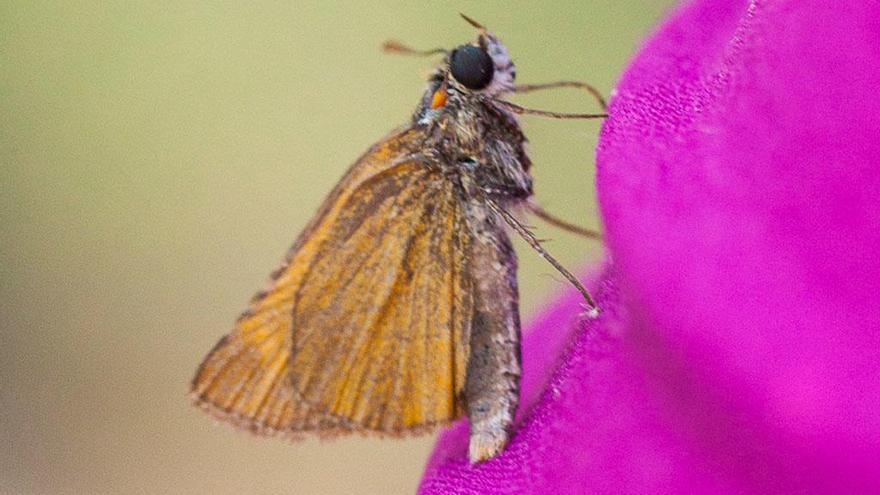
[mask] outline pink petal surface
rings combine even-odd
[[[880,96],[880,6],[879,2],[698,0],[683,6],[650,38],[620,80],[598,149],[598,190],[611,261],[602,274],[590,278],[604,312],[597,321],[583,322],[577,295],[567,292],[529,326],[524,346],[523,403],[509,449],[491,461],[471,467],[466,460],[467,425],[463,422],[443,434],[427,466],[421,493],[880,493]]]

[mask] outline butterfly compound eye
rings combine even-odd
[[[474,90],[484,89],[492,80],[494,71],[494,64],[492,58],[482,49],[476,46],[470,45],[463,45],[452,52],[450,60],[450,70],[452,75],[456,80],[469,89]]]

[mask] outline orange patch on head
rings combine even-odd
[[[436,109],[441,107],[445,105],[447,101],[447,92],[444,86],[435,91],[432,97],[431,108]]]

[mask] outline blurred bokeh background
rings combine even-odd
[[[287,247],[349,164],[369,145],[409,118],[432,60],[383,55],[377,47],[392,37],[418,47],[451,47],[470,40],[474,31],[456,15],[460,10],[484,23],[506,42],[517,65],[519,82],[530,83],[566,79],[588,80],[607,94],[640,41],[670,5],[671,1],[607,1],[536,3],[369,2],[338,5],[322,2],[1,2],[0,7],[0,448],[0,493],[406,493],[414,491],[433,439],[387,440],[356,438],[295,444],[255,438],[214,423],[190,406],[184,395],[196,366],[281,259]],[[597,122],[553,121],[530,117],[524,120],[531,143],[538,200],[559,216],[597,227],[592,178]],[[524,319],[564,284],[551,268],[519,243]],[[600,247],[534,221],[552,252],[573,269],[601,256]],[[591,111],[596,106],[578,91],[563,90],[514,98],[523,105],[566,111]]]

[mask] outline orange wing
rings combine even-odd
[[[275,273],[268,289],[256,296],[230,335],[221,340],[201,366],[191,386],[195,401],[215,416],[259,433],[292,435],[305,429],[331,433],[362,429],[394,433],[412,431],[451,420],[462,413],[460,395],[464,382],[473,305],[469,278],[465,274],[469,235],[453,183],[436,170],[408,156],[420,143],[421,132],[412,129],[392,136],[362,156],[339,184],[290,251],[284,265]]]

